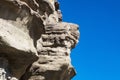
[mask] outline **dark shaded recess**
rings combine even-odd
[[[9,65],[9,63],[7,59],[6,60],[6,56],[2,55],[0,55],[0,68],[2,68],[6,71],[4,72],[8,72],[4,74],[6,74],[6,76],[11,76],[10,73],[10,68],[8,67]]]
[[[54,3],[55,9],[56,11],[59,10],[60,6],[59,8],[59,3],[57,2]]]
[[[60,80],[71,80],[76,74],[75,70],[73,69],[75,68],[70,68],[67,70],[66,71],[63,76],[63,79]]]
[[[46,12],[48,16],[54,12],[52,8],[48,2],[43,0],[36,0],[36,1],[39,5],[40,14],[42,15]]]
[[[41,36],[44,32],[45,34],[44,24],[43,26],[43,21],[39,18],[38,18],[35,16],[33,16],[32,22],[30,22],[28,27],[30,36],[33,40],[34,42],[34,44],[35,48],[37,44],[37,40],[40,39]]]
[[[32,74],[33,73],[29,72],[29,70],[32,65],[29,65],[25,72],[25,74],[23,74],[19,80],[28,80],[29,78]]]
[[[30,8],[31,6],[32,10],[37,11],[37,7],[38,8],[36,4],[35,5],[33,0],[20,0],[28,4]]]
[[[38,9],[40,13],[38,14],[42,15],[46,12],[48,16],[54,12],[53,8],[49,2],[46,1],[48,0],[36,0],[36,1],[39,5],[40,6],[36,6],[34,2],[32,1],[34,0],[25,0],[26,2],[29,6],[30,8],[31,6],[32,10],[37,11],[37,9]],[[43,14],[41,14],[42,11]]]
[[[15,21],[18,16],[18,14],[16,13],[18,9],[16,6],[9,2],[7,2],[0,0],[0,18],[6,19],[9,20],[14,20]]]
[[[25,5],[23,5],[21,6],[16,3],[16,4],[12,2],[8,1],[0,1],[0,18],[4,18],[3,19],[16,21],[16,17],[17,19],[19,17],[21,20],[25,17],[30,15],[30,9]],[[27,16],[26,14],[22,14],[25,10],[27,14],[28,12]]]

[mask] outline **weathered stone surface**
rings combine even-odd
[[[0,61],[1,59],[0,66],[0,76],[1,80],[69,80],[75,75],[75,71],[71,63],[70,55],[71,49],[73,49],[78,42],[79,35],[78,26],[78,25],[70,23],[62,22],[62,15],[60,10],[59,9],[59,3],[55,0],[0,0]],[[7,66],[2,64],[5,63],[7,64]],[[6,73],[3,76],[2,73]]]
[[[45,33],[41,35],[41,37],[37,42],[37,51],[39,55],[39,60],[36,62],[34,62],[22,79],[27,80],[70,80],[75,74],[75,72],[70,62],[70,53],[71,49],[75,46],[78,41],[79,36],[78,27],[77,25],[73,24],[63,23],[61,22],[59,23],[45,26]],[[28,75],[26,74],[30,74],[30,76]]]

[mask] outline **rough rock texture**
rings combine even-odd
[[[70,54],[71,50],[72,49],[73,49],[78,42],[79,35],[78,26],[78,25],[70,23],[62,22],[62,15],[60,10],[59,9],[59,4],[57,0],[0,0],[0,80],[69,80],[75,75],[75,71],[71,64]]]

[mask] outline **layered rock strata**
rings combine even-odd
[[[71,49],[73,49],[78,42],[79,35],[78,26],[78,25],[70,23],[62,22],[62,15],[60,10],[59,9],[59,5],[58,1],[54,0],[1,0],[0,3],[0,61],[0,80],[70,80],[75,74],[74,68],[72,67],[71,62],[70,55]]]

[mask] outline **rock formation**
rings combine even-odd
[[[59,4],[57,0],[0,0],[0,80],[71,80],[71,78],[75,75],[75,71],[71,63],[70,55],[71,49],[73,49],[78,42],[78,41],[79,36],[78,25],[70,23],[62,22],[62,15],[60,10],[59,9]]]

